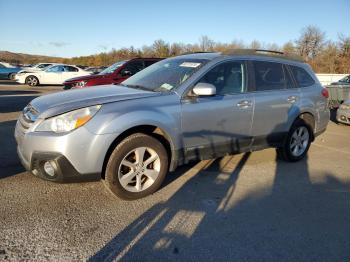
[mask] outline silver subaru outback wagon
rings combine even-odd
[[[277,53],[255,50],[238,50],[225,53],[200,53],[184,55],[163,60],[134,75],[119,85],[110,85],[51,94],[36,98],[25,107],[17,122],[15,133],[18,146],[18,155],[25,168],[38,177],[57,182],[104,179],[107,187],[116,195],[124,199],[134,199],[143,197],[156,191],[161,185],[168,171],[172,171],[178,166],[193,160],[209,159],[226,155],[274,147],[281,158],[287,161],[298,161],[305,156],[312,141],[327,128],[329,117],[329,111],[327,107],[328,90],[323,89],[309,65],[300,60]]]

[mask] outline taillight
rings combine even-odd
[[[322,96],[326,98],[329,98],[329,93],[328,89],[324,88],[323,88],[321,92]]]

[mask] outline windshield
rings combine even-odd
[[[128,61],[126,60],[124,61],[120,61],[115,63],[109,67],[100,72],[99,74],[102,75],[113,73],[116,69],[120,67]]]
[[[350,81],[350,75],[347,76],[339,80],[339,82],[344,82],[349,83]]]
[[[161,61],[154,64],[141,71],[133,76],[122,82],[122,85],[139,88],[141,88],[153,91],[169,91],[179,86],[183,83],[193,74],[200,68],[210,60],[200,59],[173,58]]]

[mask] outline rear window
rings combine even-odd
[[[283,65],[279,63],[259,61],[255,61],[254,64],[256,91],[273,90],[284,89],[293,86],[289,78],[285,76]]]
[[[290,66],[291,69],[295,79],[299,87],[305,87],[313,85],[315,83],[314,79],[310,76],[306,70],[300,67],[296,66]]]

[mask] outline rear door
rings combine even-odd
[[[75,67],[71,66],[64,66],[64,71],[62,75],[62,80],[61,84],[62,83],[67,80],[71,78],[77,77],[80,76],[79,71],[79,69]]]
[[[295,112],[299,110],[300,94],[300,89],[296,87],[294,83],[287,67],[281,63],[265,61],[253,61],[252,64],[253,74],[255,82],[254,101],[255,107],[252,127],[253,143],[253,149],[258,149],[262,147],[279,145],[288,131],[289,126],[288,124],[289,116],[295,114]]]
[[[61,84],[62,82],[62,75],[64,71],[64,67],[61,65],[57,65],[49,68],[45,71],[42,73],[38,73],[39,75],[43,75],[42,76],[39,80],[41,84]]]
[[[198,82],[209,83],[215,86],[217,91],[215,96],[210,96],[190,98],[184,97],[181,104],[182,108],[182,124],[183,140],[185,148],[185,154],[186,160],[197,159],[205,159],[222,156],[227,154],[249,150],[251,143],[251,124],[253,108],[252,95],[246,92],[248,84],[246,75],[246,63],[243,61],[228,61],[217,65],[206,73]]]

